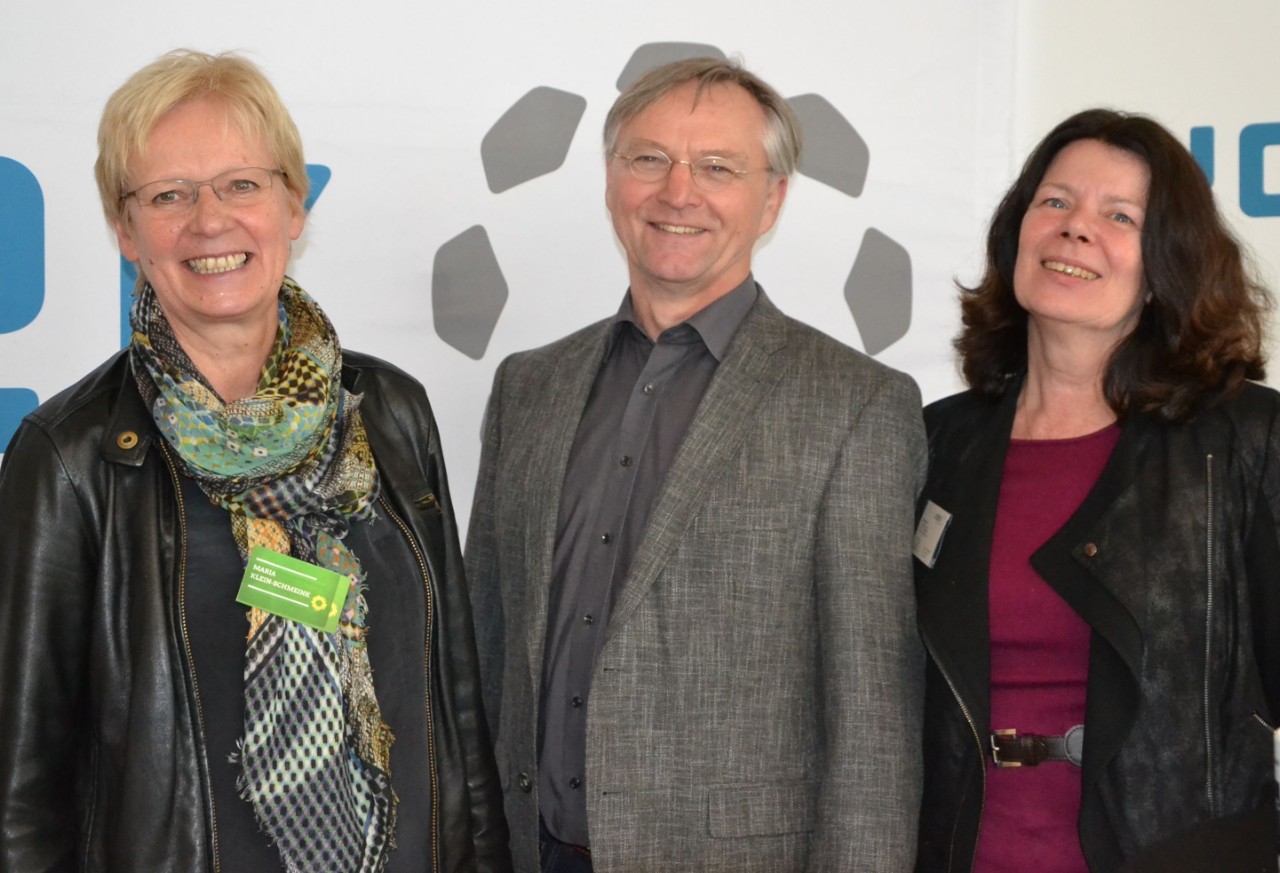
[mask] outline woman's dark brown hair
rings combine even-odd
[[[976,287],[960,286],[963,329],[955,343],[969,387],[990,396],[1000,396],[1027,365],[1027,314],[1014,298],[1013,280],[1021,222],[1050,164],[1064,147],[1079,140],[1096,140],[1135,155],[1149,167],[1150,182],[1141,242],[1144,294],[1150,296],[1133,331],[1116,345],[1104,375],[1104,393],[1111,408],[1122,418],[1131,410],[1149,412],[1166,421],[1178,421],[1264,374],[1263,329],[1272,298],[1253,277],[1238,243],[1219,215],[1209,184],[1196,161],[1167,129],[1147,117],[1093,108],[1070,117],[1053,129],[1036,147],[995,212],[988,235],[986,273]]]

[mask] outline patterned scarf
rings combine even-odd
[[[351,582],[337,632],[330,634],[251,608],[245,672],[245,732],[239,751],[241,795],[253,804],[259,823],[276,844],[289,873],[323,870],[375,873],[383,868],[394,845],[396,799],[390,783],[389,756],[394,737],[379,713],[367,651],[364,573],[356,556],[344,544],[350,521],[371,518],[378,491],[377,473],[358,409],[360,398],[341,388],[341,352],[332,325],[317,304],[287,276],[279,295],[280,329],[254,396],[225,404],[199,373],[176,340],[149,283],[139,293],[131,311],[133,372],[160,432],[213,503],[227,510],[242,562],[258,544],[341,573]]]

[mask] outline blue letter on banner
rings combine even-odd
[[[36,394],[28,388],[0,388],[0,452],[4,451],[23,417],[37,407],[39,402]]]
[[[1214,128],[1210,126],[1191,127],[1189,149],[1204,173],[1210,186],[1214,183],[1215,142],[1214,137]]]
[[[44,208],[42,191],[36,178],[26,166],[12,159],[0,157],[0,334],[21,330],[33,321],[43,306],[45,278],[44,230]]]
[[[1260,123],[1246,126],[1240,133],[1239,144],[1239,171],[1240,205],[1242,212],[1249,216],[1260,217],[1280,216],[1280,194],[1267,194],[1264,185],[1264,152],[1267,147],[1280,144],[1280,123]]]

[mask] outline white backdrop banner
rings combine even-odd
[[[381,355],[425,382],[441,424],[459,517],[465,526],[478,459],[480,422],[494,368],[511,351],[542,345],[615,310],[626,287],[626,269],[604,206],[600,126],[620,86],[654,63],[699,52],[738,57],[792,100],[804,123],[807,149],[778,226],[757,249],[755,275],[782,309],[916,377],[927,401],[958,388],[949,342],[957,327],[954,278],[971,278],[980,262],[984,221],[1010,176],[1016,23],[1012,0],[759,4],[708,7],[657,0],[645,4],[318,2],[301,10],[234,0],[212,7],[140,2],[121,4],[13,2],[0,17],[0,431],[0,448],[23,415],[120,348],[133,270],[120,260],[91,182],[97,120],[105,99],[130,73],[172,47],[243,51],[270,75],[301,128],[314,186],[308,228],[295,248],[290,273],[327,309],[345,347]]]

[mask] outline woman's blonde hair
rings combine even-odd
[[[274,87],[255,64],[233,53],[211,54],[181,48],[166,54],[134,73],[107,101],[98,130],[98,155],[95,165],[95,175],[105,215],[113,225],[125,222],[125,195],[128,190],[127,168],[130,160],[142,152],[151,133],[164,116],[178,105],[207,98],[224,104],[232,121],[245,137],[263,137],[278,167],[283,173],[286,186],[302,205],[310,189],[299,131]],[[152,180],[132,180],[139,184]]]

